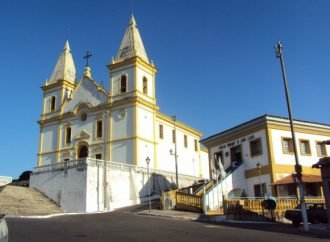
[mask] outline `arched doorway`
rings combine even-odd
[[[84,158],[88,157],[88,147],[85,145],[83,145],[79,147],[78,152],[78,158]]]

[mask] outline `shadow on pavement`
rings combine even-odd
[[[256,230],[260,231],[261,230],[269,232],[279,233],[283,233],[287,234],[307,236],[313,238],[320,238],[329,239],[330,235],[329,231],[325,230],[324,231],[320,230],[311,230],[308,232],[303,231],[302,226],[296,227],[291,224],[286,224],[277,222],[267,223],[263,222],[243,221],[217,221],[207,220],[205,215],[201,215],[198,219],[193,222],[196,222],[210,224],[217,224],[223,226],[252,230]]]

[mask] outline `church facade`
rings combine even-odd
[[[208,159],[208,154],[206,149],[201,148],[199,143],[202,133],[178,121],[173,117],[162,114],[156,102],[156,67],[149,60],[133,15],[125,33],[116,58],[107,66],[110,72],[109,91],[93,79],[91,68],[86,64],[82,80],[77,81],[75,64],[70,49],[69,43],[66,42],[51,76],[42,88],[43,92],[43,98],[42,113],[39,122],[40,127],[39,148],[37,162],[37,167],[43,167],[58,163],[87,157],[99,160],[103,160],[142,167],[147,167],[146,158],[150,158],[150,168],[170,172],[176,172],[176,163],[179,174],[205,178],[209,176]]]

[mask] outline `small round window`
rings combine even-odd
[[[87,117],[87,114],[86,113],[82,113],[80,119],[81,117],[81,121],[86,121]]]

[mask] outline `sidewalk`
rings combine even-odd
[[[184,220],[199,221],[212,222],[216,223],[220,222],[230,224],[268,224],[279,224],[278,222],[274,222],[252,221],[228,220],[227,220],[225,215],[206,215],[199,213],[190,212],[174,210],[166,210],[153,209],[149,210],[145,210],[136,213],[140,215],[153,216],[169,218]],[[330,236],[330,226],[327,224],[309,224],[309,233],[314,234],[325,236]],[[304,232],[302,225],[297,229]],[[289,223],[288,226],[292,226]]]

